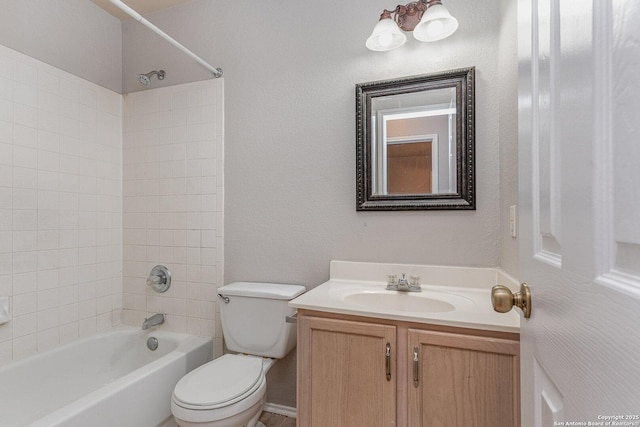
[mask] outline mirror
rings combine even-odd
[[[474,107],[474,74],[476,70],[472,67],[439,73],[366,83],[356,84],[357,174],[357,210],[442,210],[475,209],[474,156],[475,138]]]

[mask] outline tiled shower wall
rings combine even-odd
[[[144,91],[124,96],[124,118],[122,96],[0,45],[0,296],[10,296],[11,321],[0,326],[0,365],[121,324],[140,325],[145,316],[159,311],[168,314],[165,329],[214,337],[216,355],[223,351],[215,289],[222,283],[223,167],[223,82],[213,80]],[[174,275],[170,291],[157,295],[144,284],[153,265],[165,264]]]
[[[124,300],[124,323],[137,326],[149,315],[158,312],[167,313],[165,329],[215,337],[215,354],[222,354],[222,336],[217,308],[217,288],[223,282],[223,80],[208,80],[199,82],[137,92],[124,96]],[[146,278],[155,264],[166,265],[172,274],[172,286],[166,293],[158,294],[145,285]]]
[[[121,322],[122,294],[122,96],[0,45],[0,295],[10,296],[12,321],[0,326],[0,365],[111,327]]]

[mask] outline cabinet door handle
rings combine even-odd
[[[414,347],[413,350],[413,386],[417,388],[419,384],[419,373],[418,354],[419,350],[418,347]]]
[[[386,346],[385,361],[386,377],[387,381],[391,381],[391,347],[390,343],[387,343]]]

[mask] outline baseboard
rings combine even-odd
[[[263,408],[264,412],[265,411],[285,416],[291,418],[296,418],[296,408],[277,404],[266,402]]]
[[[171,416],[167,418],[167,419],[157,426],[158,427],[178,427],[178,425],[175,420],[173,416]]]

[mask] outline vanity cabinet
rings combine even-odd
[[[520,425],[519,400],[519,342],[515,340],[447,332],[439,332],[409,328],[407,350],[411,358],[409,371],[411,379],[408,385],[408,427],[434,427],[438,426],[457,427],[469,426],[480,427],[515,427]]]
[[[465,329],[303,310],[298,311],[298,368],[297,383],[298,427],[372,427],[376,426],[425,427],[519,427],[519,347],[518,334]]]
[[[395,425],[396,411],[395,355],[396,347],[396,330],[394,326],[306,316],[298,317],[298,426],[319,426],[345,427],[366,426],[370,427]]]

